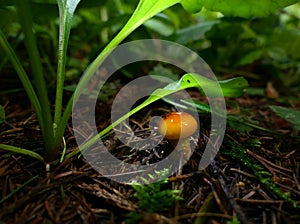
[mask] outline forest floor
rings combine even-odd
[[[134,195],[135,191],[130,185],[118,183],[106,178],[99,172],[95,170],[86,162],[84,157],[77,156],[67,159],[58,165],[51,166],[50,171],[46,172],[44,165],[30,157],[11,153],[0,150],[0,223],[123,223],[126,219],[130,223],[129,214],[136,214],[138,218],[130,222],[141,223],[259,223],[300,223],[300,167],[299,132],[293,130],[292,126],[272,112],[269,107],[270,103],[277,103],[271,98],[245,95],[229,101],[236,103],[235,107],[228,106],[228,113],[233,114],[238,110],[247,112],[260,128],[265,128],[260,130],[254,127],[245,130],[234,128],[238,125],[228,125],[222,145],[218,154],[207,168],[199,170],[198,166],[206,143],[204,137],[209,135],[210,127],[205,125],[211,118],[207,115],[202,115],[201,138],[195,140],[196,148],[193,154],[182,170],[169,177],[167,182],[161,188],[179,190],[182,200],[176,201],[172,206],[150,213],[141,209],[138,199]],[[36,118],[28,102],[24,101],[25,95],[19,92],[13,101],[8,95],[1,100],[6,112],[6,120],[0,127],[0,142],[33,150],[42,154],[43,146]],[[119,158],[130,158],[131,162],[147,161],[153,163],[164,157],[172,147],[168,142],[164,141],[152,151],[130,150],[119,141],[111,134],[105,141],[111,153]],[[140,136],[147,135],[149,129],[147,122],[153,114],[170,109],[163,106],[159,102],[143,114],[131,121],[135,134]],[[99,130],[109,124],[109,105],[98,104],[101,116],[99,118]],[[68,154],[76,149],[76,145],[71,124],[67,128],[65,138]]]

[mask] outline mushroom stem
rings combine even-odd
[[[191,155],[191,151],[190,138],[183,138],[185,139],[173,140],[169,140],[169,141],[173,146],[177,148],[178,153],[180,153],[180,156],[186,160],[188,160],[189,159]]]

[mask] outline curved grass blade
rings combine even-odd
[[[21,81],[24,88],[33,106],[40,124],[44,124],[40,121],[42,121],[43,114],[42,116],[41,106],[36,94],[36,93],[27,75],[19,59],[2,31],[1,29],[0,32],[0,44],[7,55],[12,64],[16,71],[18,76]]]
[[[244,90],[248,85],[247,81],[243,77],[234,78],[229,80],[217,82],[195,73],[187,73],[178,81],[169,84],[163,88],[160,88],[156,90],[141,104],[125,114],[102,131],[97,135],[93,137],[88,141],[82,145],[81,145],[79,149],[70,154],[65,157],[67,158],[73,156],[81,151],[86,149],[92,145],[102,137],[109,132],[116,126],[140,110],[154,102],[166,96],[181,90],[195,87],[202,91],[202,88],[209,89],[210,94],[216,97],[223,97],[222,93],[220,93],[220,86],[225,96],[233,96],[235,97],[242,94]]]
[[[12,152],[20,154],[27,155],[31,157],[36,159],[45,164],[46,163],[43,157],[36,153],[30,150],[25,149],[18,147],[2,144],[0,144],[0,149],[1,149]]]

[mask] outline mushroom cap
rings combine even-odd
[[[197,130],[198,124],[196,120],[193,116],[188,113],[184,112],[172,112],[167,115],[159,122],[158,129],[161,134],[164,135],[165,139],[173,140],[186,138],[191,136]]]

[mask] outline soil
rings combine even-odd
[[[265,97],[245,96],[228,101],[236,105],[228,108],[228,113],[234,114],[243,111],[251,115],[252,119],[258,121],[258,126],[270,130],[278,132],[278,134],[256,129],[242,131],[228,125],[223,143],[218,154],[207,168],[198,170],[198,165],[203,153],[210,130],[209,122],[210,116],[205,114],[200,115],[201,125],[200,138],[190,141],[197,146],[192,156],[180,172],[176,172],[168,178],[168,183],[163,187],[180,190],[180,196],[184,199],[176,202],[170,207],[151,213],[140,210],[138,201],[134,196],[134,190],[130,185],[116,182],[104,177],[100,170],[93,169],[84,157],[76,155],[57,165],[51,165],[47,172],[45,166],[31,157],[15,154],[0,149],[0,195],[0,223],[124,223],[131,211],[139,215],[135,223],[225,223],[237,217],[240,223],[300,223],[299,207],[300,203],[300,157],[298,132],[294,130],[291,125],[274,114],[268,107],[272,99]],[[1,102],[6,112],[6,120],[0,127],[0,142],[33,150],[41,154],[43,153],[43,144],[35,115],[29,105],[23,92],[12,95],[2,96]],[[111,134],[104,141],[106,146],[113,155],[129,163],[138,163],[143,164],[154,163],[169,155],[173,148],[172,144],[165,140],[152,149],[143,150],[142,146],[138,149],[131,149]],[[149,129],[148,122],[152,116],[164,114],[173,109],[163,102],[159,102],[130,119],[131,127],[136,136],[149,137]],[[96,110],[102,111],[97,119],[98,129],[102,129],[109,124],[110,106],[100,102]],[[70,122],[65,135],[65,139],[67,147],[67,154],[77,149],[72,127]],[[200,96],[191,92],[192,96],[202,100]],[[78,130],[83,134],[87,130]],[[126,128],[119,131],[126,132]]]

